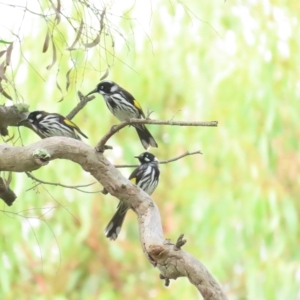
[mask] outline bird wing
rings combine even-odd
[[[66,118],[64,118],[63,121],[64,124],[74,129],[80,134],[86,138],[88,138],[80,129],[77,125],[70,120]]]
[[[137,167],[134,171],[133,171],[129,177],[129,179],[132,183],[137,184],[140,178],[140,170],[142,166]]]
[[[136,108],[137,108],[141,116],[143,116],[145,119],[145,115],[140,104],[139,103],[130,93],[123,89],[121,89],[120,93],[122,93],[124,98]]]

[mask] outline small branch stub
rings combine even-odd
[[[182,250],[181,249],[181,247],[188,241],[183,239],[184,235],[185,234],[181,234],[178,238],[175,245],[174,245],[173,249],[176,251]]]
[[[168,278],[167,278],[161,274],[159,275],[160,279],[165,280],[165,286],[168,287],[170,283],[170,279]]]
[[[108,192],[105,188],[100,192],[104,195],[107,195],[108,193]]]
[[[106,149],[107,150],[112,150],[113,148],[112,146],[106,145],[97,145],[99,146],[95,147],[95,149],[97,152],[104,153]]]
[[[0,177],[0,198],[9,206],[11,206],[17,197],[13,191],[12,191],[7,183],[4,179]]]

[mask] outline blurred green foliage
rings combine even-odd
[[[153,3],[149,33],[143,32],[141,24],[134,21],[135,14],[143,10],[129,11],[126,16],[134,19],[129,25],[124,18],[122,23],[127,43],[115,40],[116,56],[99,57],[96,52],[87,59],[84,51],[75,51],[79,67],[72,76],[72,88],[60,103],[61,93],[56,87],[56,80],[64,87],[66,79],[63,75],[71,68],[65,60],[60,61],[60,75],[45,69],[51,62],[51,53],[41,54],[42,44],[46,32],[42,26],[34,31],[35,40],[26,37],[23,46],[32,67],[21,61],[16,68],[15,78],[19,94],[18,102],[27,102],[32,110],[39,109],[67,114],[76,104],[76,89],[86,93],[95,87],[106,67],[105,61],[113,65],[109,77],[130,91],[140,102],[145,110],[153,110],[153,118],[162,119],[220,121],[217,128],[194,128],[158,126],[148,126],[160,147],[152,151],[161,160],[174,157],[186,151],[202,150],[203,155],[187,157],[176,162],[161,166],[161,181],[153,197],[160,209],[165,237],[174,240],[183,232],[188,241],[185,248],[202,261],[221,284],[230,299],[298,299],[300,292],[300,263],[299,240],[300,148],[298,123],[300,108],[300,66],[299,11],[297,1],[226,1],[188,1],[184,4],[161,0]],[[135,214],[129,213],[119,238],[115,243],[105,239],[103,231],[118,202],[109,195],[82,193],[72,189],[37,184],[23,174],[14,174],[13,187],[18,197],[12,208],[1,204],[0,225],[1,266],[0,271],[0,299],[25,299],[29,294],[31,299],[197,299],[197,290],[185,279],[180,279],[165,288],[157,270],[150,265],[141,250]],[[74,120],[89,137],[88,144],[94,145],[116,120],[108,111],[101,96],[97,96]],[[57,160],[32,174],[44,180],[72,185],[88,183],[95,181],[72,162]],[[114,149],[105,153],[108,159],[117,164],[135,163],[133,156],[143,151],[133,128],[126,128],[109,140]],[[40,139],[25,128],[20,128],[24,145]],[[86,190],[93,191],[101,190],[101,185],[95,184]],[[126,177],[131,169],[120,169]],[[18,135],[18,131],[11,129],[11,133]]]

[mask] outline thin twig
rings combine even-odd
[[[79,188],[78,188],[75,190],[85,193],[94,194],[98,193],[102,193],[102,190],[92,191],[86,191]]]
[[[129,119],[129,120],[121,122],[120,124],[115,125],[111,127],[110,131],[106,134],[104,135],[95,148],[96,148],[96,150],[100,152],[104,152],[104,147],[106,143],[112,136],[123,128],[128,125],[143,124],[161,125],[178,126],[197,126],[214,127],[218,126],[218,122],[216,121],[204,122],[188,122],[184,121],[162,120],[139,119]]]
[[[38,183],[36,184],[30,188],[26,189],[25,191],[27,192],[31,190],[33,190],[40,185],[42,184],[40,183]]]
[[[85,187],[91,186],[92,185],[96,183],[96,182],[91,183],[82,185],[73,186],[65,185],[60,183],[56,183],[44,181],[37,178],[29,172],[25,172],[28,177],[36,181],[40,184],[44,184],[58,186],[66,188],[75,189],[82,192],[89,193],[97,193],[102,191],[100,191],[90,192],[81,190],[80,188]]]
[[[188,151],[181,155],[177,157],[171,159],[160,161],[159,160],[159,164],[165,164],[176,161],[186,156],[198,154],[203,154],[199,149],[198,151],[192,152],[188,152]],[[134,167],[138,167],[139,165],[135,164],[137,165],[114,165],[116,169],[117,168],[125,168]]]
[[[77,105],[66,117],[67,118],[70,120],[71,120],[75,117],[78,112],[84,108],[87,103],[95,98],[95,96],[91,96],[85,97],[79,90],[78,92],[78,96],[80,100],[80,101]]]

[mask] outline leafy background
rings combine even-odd
[[[83,49],[74,50],[73,59],[76,63],[76,71],[72,72],[70,90],[61,92],[57,87],[56,82],[65,87],[66,74],[70,67],[62,39],[56,36],[59,61],[51,70],[45,69],[52,61],[51,49],[42,55],[42,48],[47,30],[45,22],[32,15],[25,29],[32,34],[25,36],[22,43],[23,53],[31,65],[26,62],[16,48],[12,54],[12,76],[17,88],[6,87],[17,103],[27,102],[32,110],[39,109],[67,114],[77,102],[76,91],[88,92],[93,89],[107,68],[107,64],[111,65],[109,77],[130,91],[140,102],[145,110],[154,110],[152,118],[163,119],[220,121],[217,128],[181,128],[161,126],[148,126],[160,145],[158,149],[150,150],[161,160],[177,156],[186,151],[201,150],[203,155],[188,157],[161,167],[161,178],[159,186],[153,196],[160,209],[165,237],[174,240],[183,232],[188,241],[184,248],[200,259],[221,284],[230,299],[300,299],[299,204],[300,159],[299,130],[300,93],[299,68],[300,41],[297,37],[300,30],[296,1],[198,1],[190,0],[184,3],[160,0],[148,2],[138,2],[132,10],[117,4],[114,8],[124,12],[123,18],[113,22],[120,32],[114,32],[114,42],[108,37],[101,41],[100,46],[86,55]],[[166,288],[153,267],[148,262],[141,251],[135,215],[130,211],[118,240],[113,242],[106,239],[103,230],[115,210],[118,201],[109,195],[84,193],[71,189],[37,184],[23,174],[14,174],[12,189],[19,195],[12,208],[1,204],[0,225],[1,266],[0,271],[0,294],[2,299],[47,299],[193,299],[199,297],[195,288],[185,279],[179,279]],[[84,141],[93,146],[116,120],[108,111],[101,96],[97,96],[74,120],[90,138]],[[94,182],[92,178],[71,162],[57,160],[33,174],[40,179],[72,185]],[[135,163],[133,156],[143,151],[133,129],[127,127],[109,141],[114,150],[105,153],[108,159],[117,164]],[[25,128],[20,128],[24,145],[36,141],[40,138]],[[8,41],[13,36],[3,30],[1,39]],[[101,185],[95,184],[86,190],[99,192]],[[10,15],[19,15],[21,11],[12,6]],[[62,33],[68,33],[64,22],[58,26]],[[123,175],[128,176],[132,169],[121,169]],[[41,8],[46,9],[50,4],[40,2]],[[10,129],[10,133],[18,136],[17,129]],[[7,100],[1,95],[1,105]]]

